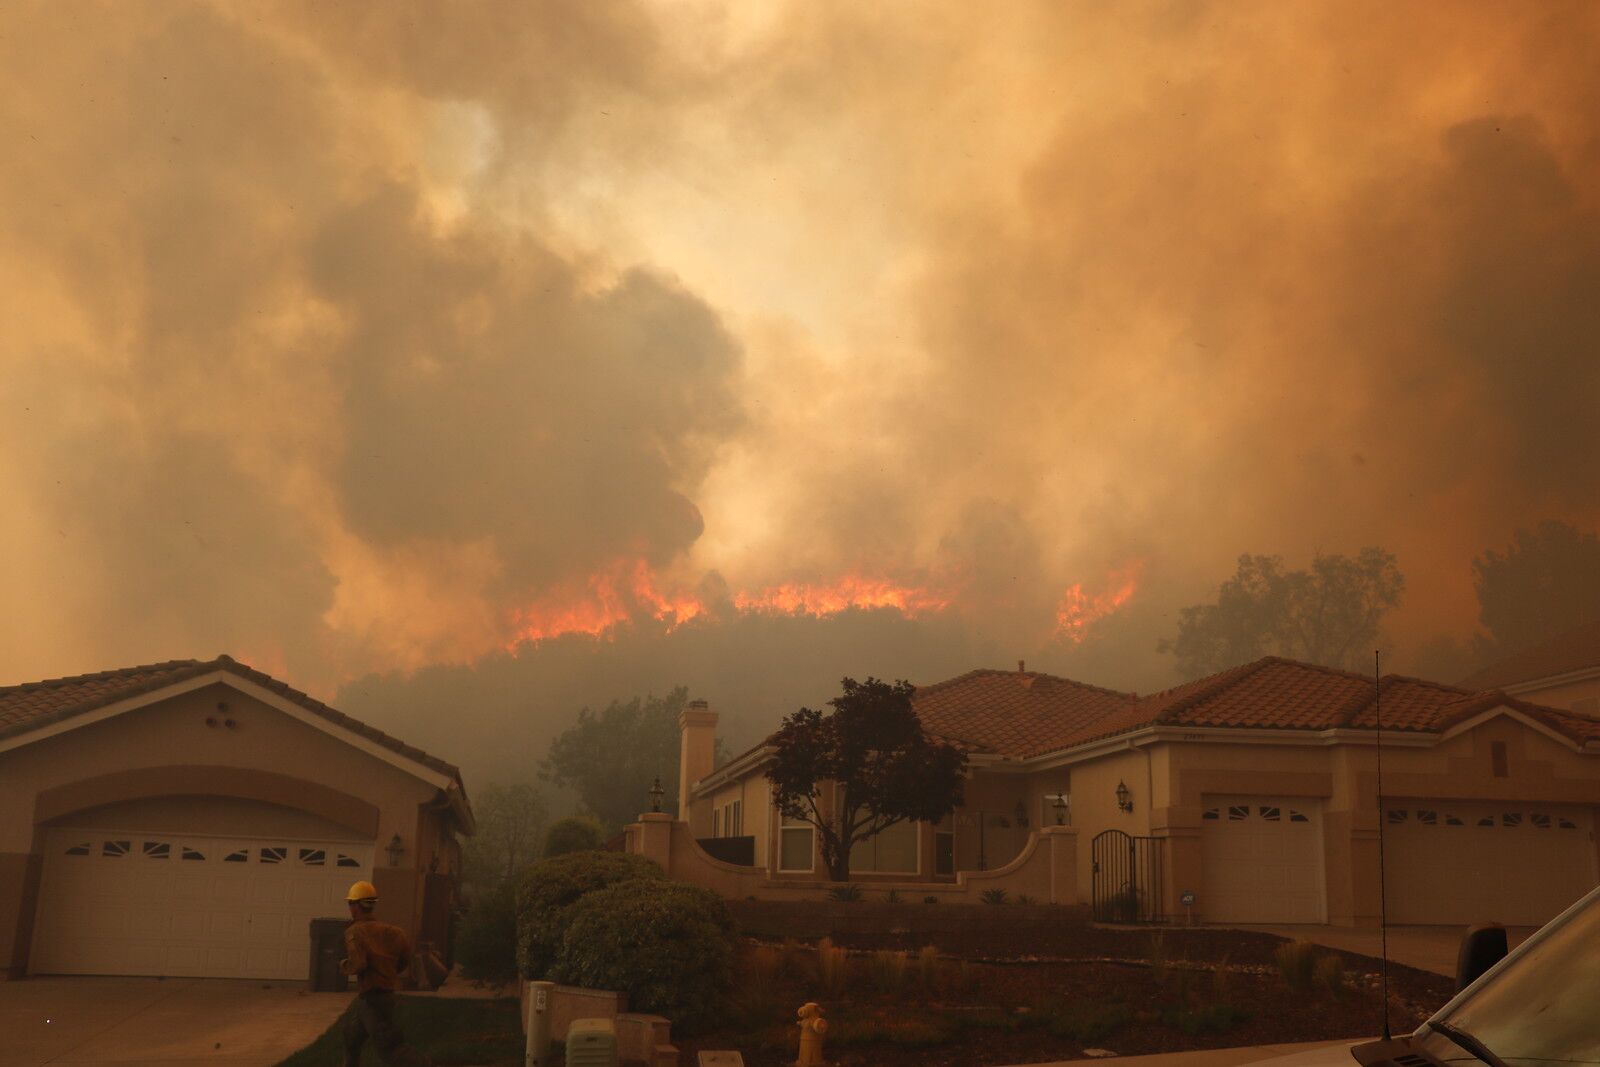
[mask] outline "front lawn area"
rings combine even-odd
[[[474,1065],[478,1067],[517,1067],[523,1062],[524,1042],[518,1018],[519,1004],[515,998],[477,999],[401,995],[397,997],[396,1019],[409,1044],[440,1065]],[[343,1017],[311,1044],[280,1063],[277,1067],[341,1067],[343,1060],[341,1032]],[[362,1062],[375,1064],[379,1062],[376,1049],[368,1048]]]
[[[825,1054],[832,1064],[892,1067],[974,1067],[1078,1058],[1094,1047],[1123,1055],[1372,1036],[1379,1031],[1378,961],[1307,948],[1278,951],[1290,943],[1266,934],[1218,929],[1112,929],[1096,927],[1049,907],[982,908],[950,923],[956,908],[872,906],[854,923],[848,906],[735,904],[733,909],[748,937],[740,943],[735,988],[716,1032],[674,1037],[687,1063],[702,1049],[739,1049],[750,1067],[771,1067],[792,1062],[796,1050],[795,1009],[810,999],[822,1004],[830,1024]],[[1397,1031],[1408,1031],[1452,996],[1452,982],[1440,976],[1390,965],[1391,1018]],[[774,929],[807,932],[831,927],[835,936],[817,943],[772,939]]]

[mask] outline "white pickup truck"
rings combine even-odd
[[[1600,1064],[1600,891],[1597,887],[1476,978],[1415,1032],[1389,1041],[1366,1041],[1257,1062],[1251,1067],[1351,1067],[1352,1059],[1363,1067],[1434,1067],[1463,1064],[1473,1067],[1563,1067]],[[1475,953],[1464,945],[1463,962]]]

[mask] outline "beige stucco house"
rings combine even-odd
[[[458,835],[472,833],[473,820],[458,770],[225,655],[209,661],[184,660],[0,688],[0,971],[12,977],[44,973],[196,976],[305,979],[310,965],[309,919],[345,915],[345,891],[358,878],[374,881],[380,895],[379,915],[445,952],[459,856]]]
[[[1026,670],[980,670],[918,689],[913,703],[928,732],[966,747],[971,765],[964,804],[945,823],[895,827],[853,857],[851,880],[867,890],[896,888],[902,899],[974,900],[986,888],[1068,903],[1097,903],[1108,916],[1221,922],[1376,924],[1379,913],[1379,829],[1383,828],[1389,920],[1398,923],[1543,922],[1596,883],[1596,819],[1600,801],[1600,722],[1494,691],[1473,691],[1399,676],[1368,677],[1270,657],[1144,699]],[[828,889],[811,828],[784,822],[773,809],[763,769],[771,753],[764,743],[713,769],[714,712],[701,705],[683,715],[682,824],[651,815],[630,830],[630,848],[656,856],[674,875],[733,894],[815,899]],[[698,839],[750,837],[752,866],[707,860]],[[1381,799],[1377,779],[1380,737],[1383,781]]]

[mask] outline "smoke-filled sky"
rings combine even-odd
[[[5,558],[0,680],[10,682],[225,651],[445,754],[491,749],[468,728],[520,723],[543,740],[585,703],[683,684],[759,728],[799,700],[826,700],[845,671],[927,680],[1019,658],[1096,683],[1148,691],[1178,680],[1155,647],[1182,606],[1211,598],[1241,552],[1281,554],[1291,565],[1375,543],[1396,553],[1409,588],[1386,628],[1402,668],[1427,641],[1474,628],[1471,557],[1545,518],[1600,523],[1600,8],[1591,3],[1148,3],[862,4],[718,2],[71,3],[0,7],[0,546]]]

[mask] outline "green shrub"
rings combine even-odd
[[[939,903],[939,898],[936,896],[930,895],[924,897],[923,903],[931,905]]]
[[[1283,943],[1273,952],[1278,969],[1291,989],[1303,992],[1311,987],[1316,964],[1316,946],[1304,940]]]
[[[1015,902],[1020,905],[1033,905],[1037,903],[1035,898],[1026,894],[1019,894]]]
[[[900,897],[897,889],[889,889],[885,895],[885,902],[892,904],[900,903]]]
[[[657,864],[641,856],[615,852],[580,852],[541,861],[533,865],[524,873],[517,893],[517,965],[523,977],[531,979],[544,978],[554,961],[567,923],[567,910],[586,894],[629,880],[645,879],[654,884],[665,881],[666,876]]]
[[[592,816],[574,816],[559,820],[550,827],[545,836],[543,858],[551,858],[573,853],[600,849],[607,837],[606,827]]]
[[[1007,890],[997,887],[981,891],[980,898],[983,903],[991,905],[1000,905],[1006,903],[1007,899]]]
[[[455,935],[454,950],[464,978],[497,986],[512,982],[517,976],[517,926],[516,889],[512,883],[507,882],[482,890],[474,895]]]
[[[862,898],[862,891],[860,887],[853,884],[845,884],[830,888],[826,895],[829,900],[837,902],[859,902]]]
[[[557,982],[627,993],[630,1010],[661,1015],[689,1031],[710,1023],[732,983],[735,928],[722,899],[711,891],[679,883],[634,879],[585,894],[568,911],[566,929],[550,975]]]

